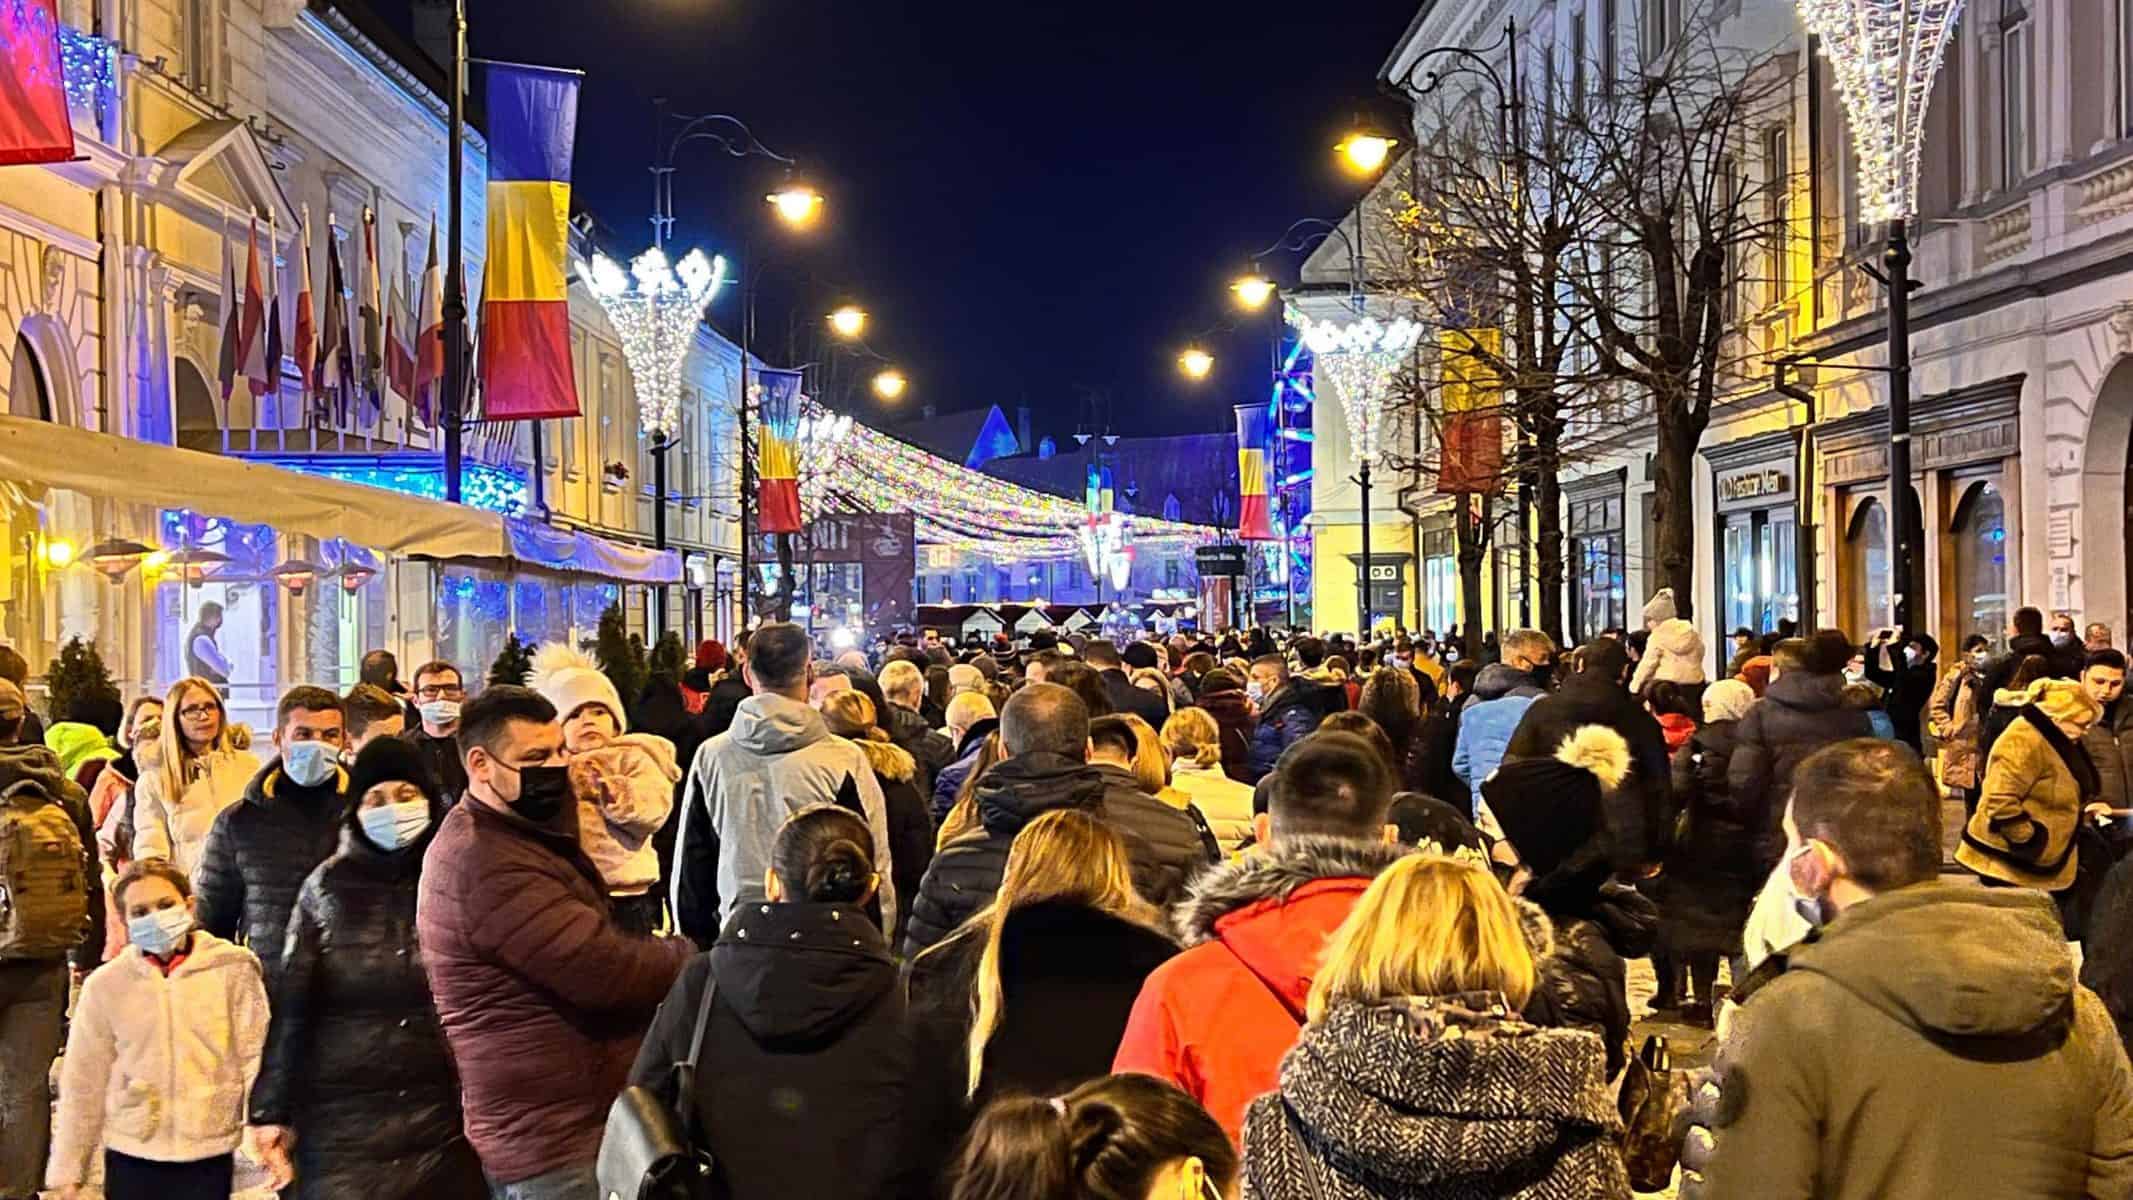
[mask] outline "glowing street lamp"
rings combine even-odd
[[[893,401],[901,397],[908,388],[908,380],[901,372],[893,368],[889,368],[877,373],[872,379],[872,388],[876,395],[885,401]]]
[[[1374,174],[1384,165],[1397,143],[1394,138],[1373,132],[1358,131],[1348,135],[1335,147],[1347,167],[1353,172],[1360,175]]]
[[[1178,364],[1185,375],[1194,380],[1204,379],[1210,374],[1215,361],[1212,355],[1198,347],[1190,347],[1178,356]]]
[[[785,223],[796,228],[807,228],[815,222],[824,203],[822,195],[812,187],[796,184],[789,184],[779,190],[768,195],[766,199]]]
[[[856,339],[864,332],[868,319],[868,313],[855,306],[847,305],[839,308],[830,314],[828,319],[831,329],[840,337],[846,339]]]
[[[1277,288],[1272,280],[1255,273],[1240,277],[1229,286],[1240,306],[1255,311],[1263,309],[1276,293]]]

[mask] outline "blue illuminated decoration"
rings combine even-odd
[[[443,473],[434,459],[419,458],[411,461],[372,457],[327,458],[322,456],[246,456],[248,460],[266,462],[300,473],[379,488],[431,500],[444,501]],[[527,505],[526,483],[517,474],[487,465],[468,462],[463,465],[462,496],[466,505],[508,516],[523,516]]]
[[[116,69],[114,47],[110,41],[60,25],[59,41],[66,94],[71,108],[93,112],[101,122],[116,88]]]

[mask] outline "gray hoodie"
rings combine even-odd
[[[674,904],[682,928],[692,930],[721,927],[739,904],[763,900],[763,881],[778,830],[789,815],[816,803],[841,804],[859,811],[873,831],[875,866],[881,880],[879,893],[885,928],[895,928],[896,908],[885,802],[872,768],[858,745],[830,733],[819,713],[806,704],[766,692],[740,702],[731,728],[701,746],[689,773],[682,824],[677,835]],[[685,888],[692,825],[715,834],[717,844],[716,885],[720,906],[715,920],[690,910],[697,902]]]

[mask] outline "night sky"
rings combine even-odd
[[[783,177],[775,162],[728,159],[707,143],[683,148],[676,180],[677,242],[739,258],[751,236],[761,248],[740,269],[758,271],[757,350],[780,361],[792,313],[812,322],[845,299],[874,315],[867,340],[913,380],[898,408],[858,413],[873,421],[994,404],[1032,406],[1039,432],[1073,433],[1085,395],[1106,395],[1119,433],[1165,433],[1228,428],[1231,405],[1265,398],[1271,317],[1238,318],[1225,287],[1249,258],[1300,216],[1339,217],[1362,187],[1339,171],[1330,147],[1362,105],[1385,113],[1374,74],[1415,11],[1415,0],[1319,0],[1314,4],[903,0],[468,0],[471,54],[584,68],[575,175],[577,203],[598,216],[614,249],[629,254],[648,242],[653,98],[666,95],[676,112],[736,114],[829,197],[823,224],[800,236],[779,227],[760,198]],[[1175,368],[1176,355],[1195,336],[1219,358],[1214,376],[1189,384]],[[713,321],[730,335],[738,328],[739,290],[729,288],[712,307]],[[407,0],[380,0],[387,20],[406,29]],[[1294,279],[1294,255],[1268,261],[1275,278]]]

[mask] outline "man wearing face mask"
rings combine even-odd
[[[467,1133],[498,1200],[598,1200],[594,1168],[607,1109],[626,1081],[643,1032],[691,952],[686,940],[628,934],[614,923],[601,874],[579,846],[577,813],[555,707],[531,689],[501,684],[468,703],[458,728],[468,780],[466,797],[444,817],[424,858],[415,913],[423,964],[460,1083]]]
[[[301,685],[288,691],[278,703],[273,743],[279,755],[253,777],[240,801],[219,813],[208,836],[194,878],[199,927],[220,938],[241,941],[257,955],[270,990],[277,976],[289,914],[303,879],[335,850],[348,802],[347,775],[339,760],[345,737],[345,718],[340,698],[327,689]]]
[[[422,751],[425,760],[438,781],[447,805],[456,805],[466,790],[468,780],[458,735],[466,692],[460,671],[448,662],[434,661],[421,666],[415,673],[413,694],[421,723],[402,735]]]
[[[1716,1086],[1698,1088],[1694,1128],[1684,1144],[1682,1197],[1817,1196],[1827,1200],[1925,1200],[1953,1196],[2133,1196],[2133,1071],[2101,1000],[2077,983],[2056,915],[2046,897],[2026,889],[1993,890],[1940,881],[1941,800],[1916,757],[1900,746],[1867,740],[1838,743],[1800,765],[1789,815],[1783,884],[1819,931],[1749,975],[1719,1056]]]
[[[1881,631],[1865,648],[1865,678],[1884,689],[1884,706],[1899,739],[1923,754],[1922,725],[1923,711],[1936,684],[1938,643],[1929,635],[1919,632],[1900,638],[1890,631]]]

